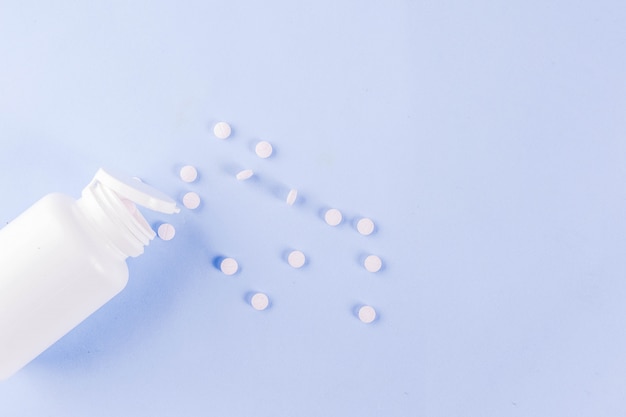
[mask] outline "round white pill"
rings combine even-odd
[[[220,266],[220,268],[223,273],[227,275],[231,275],[235,274],[238,270],[238,264],[236,260],[232,258],[225,258],[221,261]]]
[[[293,205],[295,202],[297,198],[298,193],[296,189],[291,189],[288,194],[286,199],[286,203],[289,205]]]
[[[174,226],[168,223],[164,223],[159,226],[157,231],[158,235],[162,240],[167,241],[168,241],[174,238],[176,232]]]
[[[360,308],[358,312],[358,316],[360,320],[364,323],[369,323],[373,322],[376,318],[376,312],[374,308],[370,306],[366,305]]]
[[[357,223],[357,229],[359,233],[366,236],[371,234],[374,230],[375,226],[372,220],[368,218],[361,218]]]
[[[222,139],[227,139],[231,134],[231,128],[229,124],[225,122],[219,122],[217,123],[216,123],[213,129],[214,134],[217,138]]]
[[[248,169],[240,171],[236,174],[236,178],[241,181],[246,180],[252,177],[254,174],[253,170],[249,169]]]
[[[269,303],[269,299],[267,295],[263,293],[255,293],[251,298],[250,303],[253,308],[260,311],[264,310],[268,307]]]
[[[186,208],[191,209],[195,209],[199,207],[201,201],[199,196],[197,193],[193,192],[187,192],[183,197],[183,204]]]
[[[377,272],[381,269],[382,265],[382,261],[381,258],[375,255],[370,255],[365,258],[364,262],[364,266],[367,271],[372,272]]]
[[[289,265],[295,268],[299,268],[303,266],[305,264],[306,260],[304,253],[298,250],[293,250],[295,251],[290,252],[288,256],[288,261]]]
[[[341,212],[337,209],[330,209],[328,210],[327,210],[324,217],[327,224],[332,226],[336,226],[340,224],[342,220],[342,216]]]
[[[190,165],[187,165],[180,169],[180,176],[182,180],[189,183],[195,181],[197,178],[198,174],[196,168]]]
[[[256,144],[255,150],[256,154],[261,158],[267,158],[271,156],[273,152],[273,150],[272,146],[269,142],[265,141],[261,141]]]

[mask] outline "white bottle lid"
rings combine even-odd
[[[176,206],[177,202],[158,190],[132,178],[116,174],[115,176],[101,168],[100,168],[95,175],[90,185],[98,182],[113,191],[121,197],[141,206],[155,211],[167,214],[179,213],[181,209]]]

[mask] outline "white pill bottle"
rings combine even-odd
[[[167,214],[179,212],[175,201],[158,191],[135,179],[111,175],[101,168],[77,200],[64,194],[54,193],[44,197],[0,230],[0,380],[8,378],[40,354],[126,287],[129,273],[125,258],[142,254],[146,245],[155,237],[155,233],[137,209],[136,204]]]

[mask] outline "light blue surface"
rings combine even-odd
[[[626,7],[622,1],[476,2],[360,1],[270,2],[59,2],[5,1],[0,4],[0,192],[0,222],[6,223],[47,192],[58,191],[77,196],[101,165],[138,176],[179,200],[188,189],[203,197],[202,208],[170,217],[146,213],[154,224],[170,220],[178,229],[174,241],[155,240],[141,257],[130,260],[131,280],[126,290],[10,380],[0,384],[1,416],[614,416],[626,414],[626,262],[626,82]],[[370,215],[379,227],[376,235],[361,237],[348,222],[332,229],[318,216],[321,208],[339,207],[349,219]],[[242,269],[233,278],[223,275],[210,264],[218,254],[236,257]],[[289,248],[303,249],[310,261],[301,271],[290,268],[282,257]],[[384,258],[384,271],[371,275],[358,264],[361,255],[372,252]],[[374,305],[381,316],[371,326],[359,322],[353,310],[362,303]],[[257,313],[245,299],[254,290],[269,294],[272,308]],[[259,138],[273,142],[276,153],[269,161],[257,158],[251,148]],[[233,138],[222,142],[211,134],[211,125],[221,119],[233,124]],[[176,173],[186,163],[199,167],[200,180],[188,186]],[[232,174],[238,168],[253,168],[259,179],[239,184]],[[283,200],[289,187],[299,189],[302,203],[290,208]]]

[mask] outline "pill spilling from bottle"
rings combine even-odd
[[[293,206],[300,197],[297,188],[290,188],[284,195],[285,189],[280,184],[270,179],[266,181],[267,177],[262,176],[254,183],[271,189],[274,195],[283,195],[286,205]],[[367,216],[349,220],[355,230],[363,236],[368,236],[374,233],[377,228],[373,220]],[[338,208],[329,208],[324,211],[318,211],[326,224],[333,227],[338,226],[344,222],[344,216]],[[215,266],[225,275],[234,275],[240,271],[238,261],[230,257],[224,257],[215,262]],[[300,269],[308,263],[307,257],[301,250],[291,250],[286,257],[287,264],[294,269]],[[362,266],[367,272],[375,273],[383,270],[383,260],[377,255],[371,254],[362,259]],[[266,159],[271,157],[274,153],[274,146],[266,140],[260,140],[254,146],[254,152],[259,158]],[[196,191],[189,191],[184,194],[182,200],[183,206],[193,211],[201,205],[201,197]],[[256,310],[263,310],[269,307],[269,298],[265,293],[257,292],[249,298],[249,304]],[[377,319],[377,312],[372,306],[364,305],[359,308],[357,316],[362,323],[371,323]],[[232,133],[232,127],[227,123],[222,121],[213,125],[213,133],[217,139],[228,139]],[[199,176],[198,170],[193,165],[185,165],[180,170],[180,178],[185,182],[190,183],[197,180]],[[163,224],[159,227],[158,234],[163,240],[169,240],[173,238],[176,232],[172,224]],[[246,181],[256,175],[254,169],[247,168],[235,172],[235,178],[239,181]],[[299,208],[305,208],[309,205],[307,199],[302,198]]]

